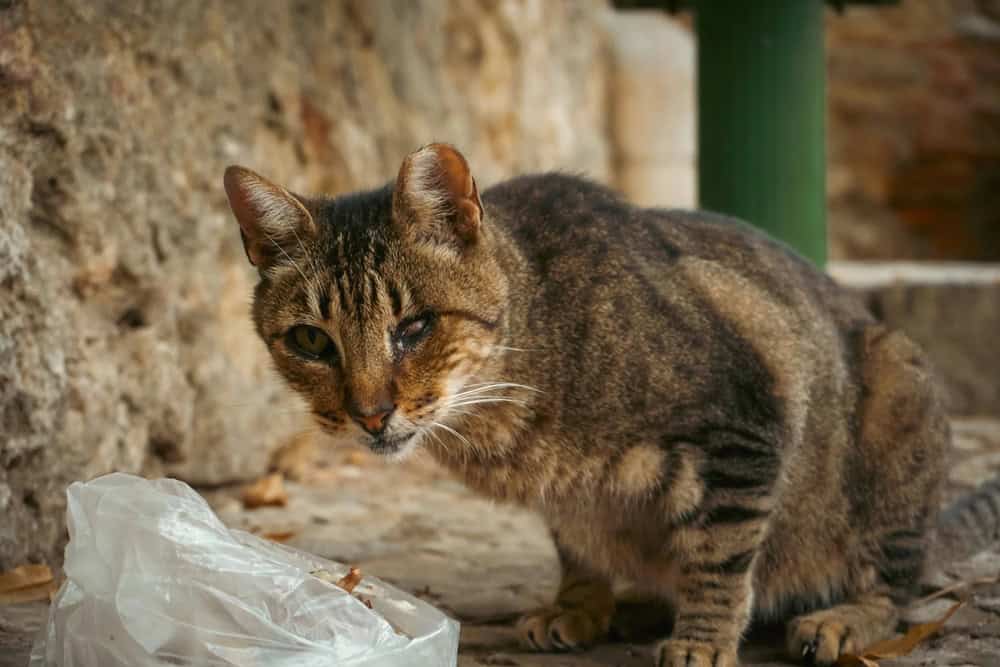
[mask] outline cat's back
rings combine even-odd
[[[640,208],[627,203],[609,189],[585,179],[566,174],[550,173],[517,177],[486,190],[483,196],[486,207],[495,209],[502,225],[543,280],[559,283],[570,289],[578,282],[604,282],[635,275],[656,275],[655,281],[666,289],[689,282],[692,274],[711,273],[705,280],[717,280],[725,276],[748,281],[780,302],[809,302],[845,326],[871,321],[870,315],[857,299],[840,288],[829,277],[784,245],[740,220],[704,211]]]

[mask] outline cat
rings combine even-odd
[[[421,446],[474,490],[496,499],[518,503],[540,512],[551,529],[564,573],[555,604],[527,615],[517,625],[529,646],[542,651],[582,649],[606,637],[614,611],[613,580],[624,576],[675,608],[673,632],[656,647],[657,666],[728,667],[738,664],[738,644],[751,619],[787,620],[787,649],[795,657],[824,666],[896,631],[899,603],[909,595],[932,546],[950,437],[948,422],[925,356],[905,335],[879,324],[859,300],[782,244],[736,220],[704,212],[640,209],[588,180],[559,174],[521,176],[480,192],[464,155],[448,144],[430,144],[406,156],[394,182],[373,190],[332,198],[299,196],[242,167],[227,168],[223,182],[250,262],[259,270],[252,320],[283,378],[307,400],[318,424],[334,436],[359,436],[374,452],[397,459]],[[955,510],[964,520],[1000,496],[996,485]],[[954,542],[971,533],[955,528]]]

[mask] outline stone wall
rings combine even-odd
[[[850,6],[843,15],[828,13],[829,141],[831,165],[829,175],[831,254],[839,258],[1000,260],[1000,3],[995,0],[919,0],[878,7]]]
[[[608,12],[607,22],[610,45],[610,93],[608,101],[608,133],[612,150],[613,184],[632,201],[644,206],[693,207],[697,205],[696,176],[696,157],[695,42],[690,29],[663,11],[651,10]]]
[[[600,2],[345,1],[337,2],[118,2],[114,0],[0,0],[0,570],[30,559],[57,562],[63,522],[63,489],[68,482],[115,470],[172,475],[207,484],[255,476],[265,468],[269,453],[301,425],[301,411],[275,379],[248,322],[247,305],[253,279],[224,199],[220,175],[230,162],[248,165],[298,190],[337,193],[391,179],[404,153],[429,140],[452,140],[466,152],[484,185],[519,171],[558,167],[607,179],[610,161],[604,133],[606,75]]]

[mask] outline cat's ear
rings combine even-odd
[[[452,236],[465,244],[475,243],[479,236],[483,217],[483,208],[477,186],[464,156],[453,147],[447,144],[436,143],[427,145],[412,153],[404,160],[397,178],[394,194],[393,205],[395,216],[401,223]]]
[[[310,213],[296,196],[248,169],[237,166],[229,166],[225,171],[224,186],[232,210],[238,222],[247,257],[253,265],[263,270],[295,252],[301,242],[315,237],[317,228]]]

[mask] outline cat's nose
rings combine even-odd
[[[382,404],[370,411],[358,410],[351,410],[351,417],[370,435],[379,435],[386,427],[391,416],[395,410],[395,405],[390,405]]]

